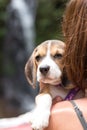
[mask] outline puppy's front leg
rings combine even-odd
[[[41,130],[46,127],[47,127],[49,123],[50,111],[52,103],[52,98],[50,94],[46,93],[42,94],[44,93],[40,94],[36,97],[36,108],[32,111],[30,121],[32,125],[32,128],[35,129]]]

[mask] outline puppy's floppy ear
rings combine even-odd
[[[35,62],[33,56],[33,54],[32,54],[25,66],[25,74],[28,81],[30,85],[34,88],[36,87],[36,67]]]

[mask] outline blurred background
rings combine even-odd
[[[39,90],[38,87],[34,90],[32,88],[28,83],[25,77],[24,71],[24,67],[30,55],[35,47],[42,42],[49,39],[58,39],[63,40],[62,29],[61,27],[63,14],[64,12],[65,6],[68,0],[0,0],[0,116],[1,118],[8,117],[18,116],[18,115],[26,112],[29,111],[34,108],[34,99],[36,95],[37,95]]]

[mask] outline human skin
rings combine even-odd
[[[51,112],[50,123],[49,121],[49,126],[45,129],[43,130],[83,130],[83,128],[78,118],[72,105],[69,101],[61,101],[63,102],[56,103],[56,104],[52,106]],[[81,99],[75,100],[75,102],[82,112],[84,116],[84,117],[87,121],[87,98],[85,98]]]

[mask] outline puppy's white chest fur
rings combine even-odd
[[[56,87],[51,86],[50,88],[50,92],[52,96],[53,99],[57,96],[63,97],[61,98],[63,99],[67,96],[68,90],[65,89],[59,86],[54,86]],[[64,90],[63,91],[63,89],[64,89]]]

